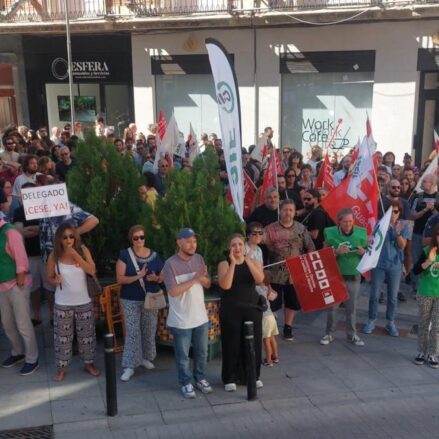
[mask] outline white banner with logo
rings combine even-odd
[[[26,220],[30,220],[69,215],[71,213],[66,184],[58,184],[46,186],[23,188],[21,191],[23,204]]]
[[[241,146],[240,101],[236,76],[225,49],[218,41],[211,38],[205,40],[215,85],[215,90],[218,107],[220,121],[222,142],[232,198],[236,213],[243,221],[244,199],[244,191]]]
[[[379,222],[376,226],[372,239],[365,254],[363,256],[357,268],[360,273],[364,273],[376,267],[379,259],[384,242],[389,226],[391,218],[392,212],[392,206],[390,206],[386,213]]]

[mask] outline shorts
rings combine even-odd
[[[273,314],[269,314],[271,315],[264,316],[262,320],[262,338],[265,338],[278,335],[279,333],[278,329],[277,322]]]
[[[282,308],[282,303],[284,303],[285,307],[292,310],[299,311],[301,307],[299,302],[293,285],[289,284],[285,285],[277,284],[272,283],[271,286],[278,294],[277,298],[271,302],[271,310],[274,312]]]
[[[43,271],[45,268],[40,256],[29,256],[29,267],[32,279],[32,283],[31,290],[32,292],[41,289],[42,279],[44,275]]]

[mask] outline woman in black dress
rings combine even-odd
[[[258,306],[259,296],[255,289],[255,285],[262,283],[264,276],[261,263],[251,258],[251,251],[244,256],[245,238],[239,234],[233,234],[229,242],[229,259],[218,264],[218,282],[223,291],[221,302],[220,317],[222,349],[222,379],[226,391],[236,391],[236,383],[246,384],[242,374],[245,365],[243,327],[245,321],[252,321],[254,325],[254,331],[256,362],[256,387],[260,389],[263,385],[259,378],[260,374],[262,338],[262,312]]]

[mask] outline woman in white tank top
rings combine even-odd
[[[47,267],[47,275],[49,282],[56,286],[54,313],[54,344],[56,364],[58,369],[53,379],[57,381],[63,381],[65,374],[65,368],[70,364],[72,355],[72,344],[75,327],[78,341],[79,352],[84,363],[85,371],[96,377],[101,373],[94,365],[96,346],[96,338],[93,305],[88,294],[86,279],[86,274],[95,274],[95,265],[89,250],[82,244],[77,229],[68,223],[62,223],[57,230],[54,239],[54,249],[49,257]]]

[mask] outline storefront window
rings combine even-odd
[[[339,118],[344,119],[333,143],[333,148],[342,149],[354,147],[358,141],[365,133],[365,125],[367,114],[371,115],[373,88],[373,72],[356,72],[352,73],[304,73],[282,74],[282,144],[287,144],[307,154],[311,145],[318,144],[324,148],[336,126]]]
[[[167,119],[174,113],[179,129],[186,137],[189,132],[190,122],[198,137],[204,132],[209,133],[216,132],[220,137],[220,130],[217,105],[215,99],[214,92],[215,88],[212,76],[205,74],[199,74],[195,75],[188,74],[184,75],[156,75],[156,105],[157,115],[160,110],[163,111]]]

